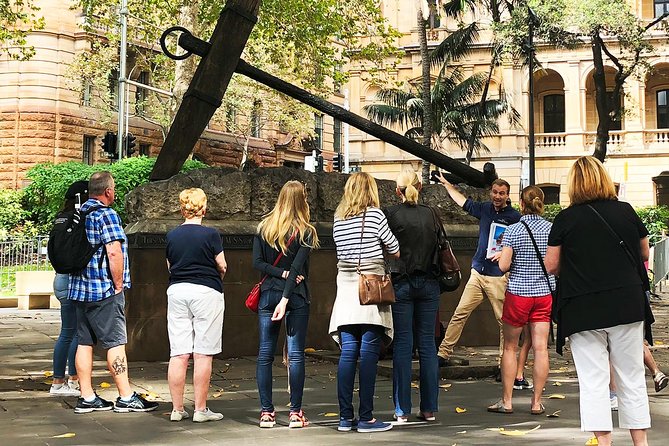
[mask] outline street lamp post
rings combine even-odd
[[[533,40],[534,26],[536,17],[530,7],[528,5],[528,44],[529,66],[529,104],[528,108],[529,114],[528,120],[529,132],[529,145],[528,149],[529,153],[529,185],[535,185],[535,154],[534,101],[534,78],[533,74],[534,70],[534,62],[535,52]]]

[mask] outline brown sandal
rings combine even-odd
[[[492,405],[487,407],[487,411],[489,412],[496,413],[509,414],[513,413],[513,408],[509,409],[505,408],[502,402],[502,400],[499,400],[499,401]]]
[[[542,404],[540,404],[540,408],[538,409],[531,409],[531,414],[534,415],[540,415],[545,413],[545,406]]]

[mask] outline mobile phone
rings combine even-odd
[[[435,171],[431,171],[431,174],[430,181],[435,183],[439,183],[439,181],[438,177],[440,176],[440,172],[436,170]]]

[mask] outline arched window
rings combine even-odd
[[[539,185],[540,189],[544,192],[544,204],[560,204],[560,185],[552,184],[547,184],[545,185]]]
[[[565,109],[564,94],[551,94],[544,96],[543,105],[544,127],[544,133],[561,133],[565,131]]]
[[[669,128],[669,90],[666,89],[657,91],[656,95],[657,99],[657,128],[660,129],[665,128]]]

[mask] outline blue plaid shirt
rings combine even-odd
[[[90,302],[99,301],[115,295],[113,281],[109,272],[108,261],[105,250],[102,246],[93,256],[81,275],[70,275],[68,299],[72,300]],[[105,244],[120,240],[124,259],[123,280],[123,288],[131,288],[127,250],[127,240],[118,215],[113,209],[106,207],[94,211],[86,217],[86,231],[88,240],[92,245]],[[82,205],[81,209],[83,213],[91,207],[103,205],[99,200],[91,198]]]
[[[513,254],[507,289],[512,294],[529,297],[545,296],[551,294],[547,282],[526,227],[521,223],[517,223],[508,227],[503,238],[502,245],[513,249]],[[529,226],[543,258],[546,254],[547,244],[552,224],[538,215],[524,215],[520,218]],[[551,289],[555,290],[555,278],[549,274]]]

